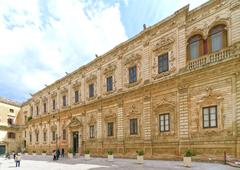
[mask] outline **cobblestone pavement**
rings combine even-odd
[[[181,161],[172,161],[150,160],[145,160],[143,164],[137,164],[135,159],[116,159],[112,162],[108,162],[106,158],[91,158],[91,160],[85,160],[83,157],[70,159],[65,158],[61,158],[57,161],[52,161],[52,156],[22,156],[21,167],[16,169],[15,162],[11,159],[0,158],[0,170],[14,169],[33,170],[101,170],[105,169],[110,170],[116,169],[121,170],[156,170],[154,169],[161,170],[191,170],[189,169],[198,170],[239,170],[238,168],[234,168],[227,165],[216,163],[212,163],[194,162],[191,168],[184,168]]]

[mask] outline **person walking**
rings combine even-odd
[[[56,158],[58,161],[60,154],[60,149],[58,147],[56,154]]]
[[[64,148],[62,148],[61,156],[64,157]]]
[[[15,157],[16,167],[20,167],[21,156],[19,152],[18,155],[17,153]]]
[[[53,150],[53,160],[56,160],[56,152],[57,151]]]

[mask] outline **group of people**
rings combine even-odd
[[[57,150],[53,150],[53,160],[58,160],[61,153],[61,157],[64,157],[64,149],[63,147],[60,154],[60,149],[58,148]]]

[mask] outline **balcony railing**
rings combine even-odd
[[[231,50],[233,50],[233,48],[232,47],[228,47],[226,48],[221,50],[217,52],[205,55],[197,58],[188,62],[187,67],[188,70],[193,70],[204,67],[205,66],[214,63],[218,63],[224,60],[226,60],[235,57],[235,55],[231,55]]]

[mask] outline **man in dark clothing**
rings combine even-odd
[[[56,157],[58,161],[60,155],[60,151],[58,147],[56,154]]]
[[[61,156],[64,157],[64,148],[62,148]]]

